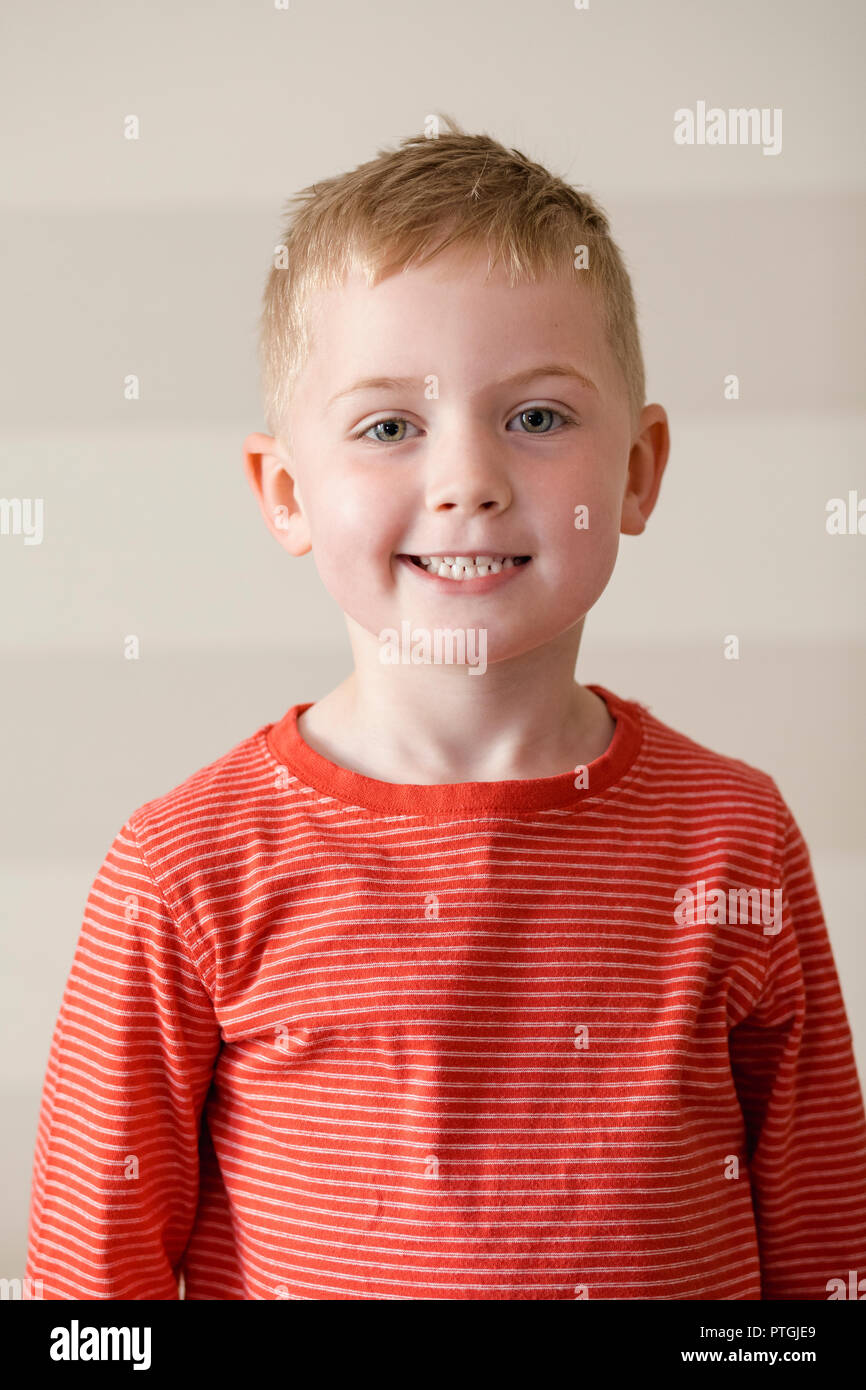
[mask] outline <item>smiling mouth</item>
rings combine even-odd
[[[530,562],[531,556],[508,556],[489,554],[463,555],[426,555],[406,555],[402,557],[434,576],[459,580],[478,578],[500,573],[504,569],[521,566]]]

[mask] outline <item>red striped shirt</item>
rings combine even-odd
[[[303,743],[296,722],[304,703],[132,815],[117,836],[92,887],[49,1055],[35,1154],[27,1278],[42,1280],[45,1298],[176,1299],[181,1272],[188,1299],[828,1299],[834,1281],[866,1276],[866,1123],[843,1000],[805,842],[771,777],[678,734],[640,705],[593,685],[617,721],[613,741],[576,788],[573,773],[536,780],[417,786],[383,783],[336,766]]]

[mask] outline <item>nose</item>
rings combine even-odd
[[[505,510],[512,501],[511,485],[501,455],[501,449],[492,438],[464,427],[451,438],[441,435],[427,453],[426,503],[429,511],[456,510],[469,517],[482,510],[491,513]]]

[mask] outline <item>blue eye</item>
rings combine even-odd
[[[370,437],[372,431],[378,431],[384,427],[397,426],[406,426],[411,423],[401,417],[387,417],[376,422],[372,425],[358,437],[363,438]],[[391,433],[383,436],[379,435],[374,436],[374,442],[401,442],[407,436]]]
[[[533,406],[519,412],[513,419],[518,419],[529,424],[530,428],[524,432],[532,434],[538,434],[551,432],[551,426],[539,421],[538,417],[558,417],[562,420],[570,423],[562,413],[547,407]]]
[[[561,412],[548,407],[532,406],[519,412],[511,420],[519,420],[529,427],[522,431],[530,435],[554,432],[552,421],[557,418],[567,427],[576,423],[573,419]],[[414,425],[402,417],[383,417],[354,438],[365,439],[379,443],[402,443],[408,436],[406,432],[407,428],[415,429]]]

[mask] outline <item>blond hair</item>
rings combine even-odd
[[[341,284],[349,272],[361,272],[370,287],[392,271],[424,264],[456,241],[469,250],[488,248],[488,275],[501,259],[511,284],[556,272],[581,244],[588,249],[588,265],[578,272],[601,301],[608,341],[625,380],[633,429],[645,401],[645,374],[632,286],[621,252],[612,239],[607,215],[597,202],[514,149],[508,149],[488,136],[467,134],[448,116],[435,116],[432,137],[424,134],[406,138],[396,150],[379,150],[377,157],[350,171],[306,187],[288,200],[282,233],[265,286],[260,327],[259,355],[266,426],[273,436],[289,440],[288,415],[296,380],[306,363],[311,346],[308,307],[312,291]],[[439,121],[446,123],[447,133],[439,133]]]

